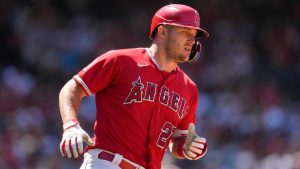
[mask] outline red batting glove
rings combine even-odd
[[[81,128],[77,119],[72,119],[64,124],[63,126],[64,130],[62,140],[60,144],[60,149],[62,156],[68,155],[67,156],[68,158],[72,158],[72,152],[75,159],[76,158],[78,157],[78,153],[81,154],[83,153],[83,142],[84,142],[91,146],[94,146],[94,142],[93,141],[87,133]]]

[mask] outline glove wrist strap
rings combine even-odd
[[[79,122],[77,118],[74,118],[64,123],[63,126],[64,131],[71,127],[72,127],[79,124]]]

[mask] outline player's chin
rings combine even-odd
[[[184,63],[188,61],[189,57],[178,57],[178,58],[177,62],[180,63]]]
[[[178,58],[179,63],[183,63],[188,61],[189,59],[189,53],[184,53],[186,54],[179,55]]]

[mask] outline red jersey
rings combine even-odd
[[[134,49],[123,49],[110,51],[98,57],[90,64],[73,77],[81,86],[87,95],[95,94],[96,104],[96,119],[94,127],[94,135],[95,147],[88,148],[99,148],[123,155],[126,158],[149,169],[160,169],[162,159],[175,129],[186,130],[190,122],[195,123],[195,117],[198,101],[198,91],[194,82],[177,66],[176,69],[169,73],[161,69],[147,48],[136,48]]]

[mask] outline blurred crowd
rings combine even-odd
[[[151,43],[148,36],[152,16],[159,7],[169,3],[184,3],[193,7],[200,12],[202,26],[212,34],[209,39],[201,39],[203,49],[200,60],[196,63],[181,65],[187,74],[197,83],[200,93],[198,112],[197,133],[207,138],[209,149],[205,157],[197,161],[176,160],[167,153],[164,160],[163,169],[300,169],[300,0],[227,0],[167,1],[151,0],[147,1],[125,0],[98,1],[94,0],[2,0],[0,7],[0,155],[0,169],[69,169],[78,168],[82,162],[82,156],[78,160],[62,158],[59,151],[59,144],[62,132],[62,123],[58,109],[58,94],[63,84],[97,56],[108,50],[121,48],[140,47],[148,47]],[[83,100],[79,114],[81,126],[91,134],[95,115],[94,98],[90,97]]]

